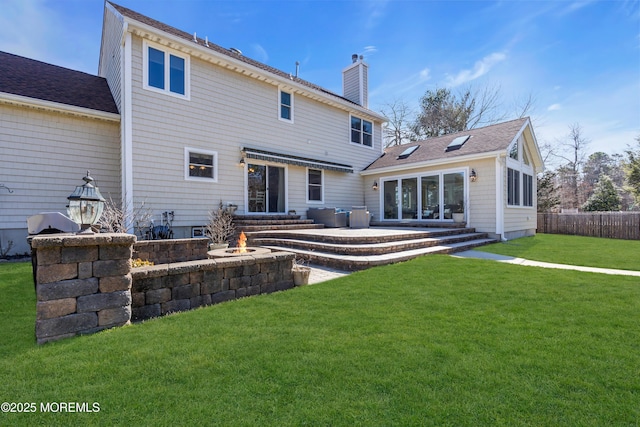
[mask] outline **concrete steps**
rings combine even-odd
[[[234,215],[234,223],[238,232],[243,231],[246,233],[269,230],[287,230],[316,229],[323,228],[323,224],[315,224],[313,220],[301,219],[300,215]]]
[[[477,233],[471,228],[433,229],[425,230],[397,229],[372,227],[365,230],[337,229],[327,229],[319,231],[309,230],[293,230],[263,231],[247,233],[251,245],[267,247],[273,250],[282,250],[295,253],[298,259],[303,259],[315,264],[327,266],[338,269],[353,271],[381,265],[403,261],[423,255],[439,253],[452,253],[495,242],[484,233]]]

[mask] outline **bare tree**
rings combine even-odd
[[[480,90],[475,90],[469,87],[454,95],[449,88],[438,88],[434,90],[428,90],[421,99],[420,104],[421,111],[417,115],[413,128],[414,132],[420,137],[429,138],[466,130],[498,122],[504,119],[506,115],[498,113],[500,102],[500,89],[496,87],[485,87]]]
[[[564,140],[559,141],[558,151],[553,155],[563,161],[563,165],[558,169],[562,182],[562,189],[563,207],[572,208],[577,208],[585,202],[586,198],[586,194],[582,194],[580,185],[581,177],[581,169],[587,154],[587,148],[590,141],[584,137],[582,129],[578,122],[569,126],[569,132]]]
[[[385,147],[400,145],[417,139],[411,127],[414,115],[414,113],[404,100],[398,99],[394,99],[393,101],[385,103],[380,111],[383,116],[389,121],[384,129],[384,135]]]

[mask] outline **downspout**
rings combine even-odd
[[[500,237],[501,241],[506,241],[504,234],[504,185],[504,176],[503,165],[505,161],[504,155],[498,155],[495,162],[496,188],[496,234]]]
[[[123,29],[123,45],[121,62],[122,66],[121,75],[122,75],[121,88],[122,110],[121,129],[122,149],[121,147],[122,173],[122,188],[125,214],[125,218],[132,218],[133,214],[133,149],[132,145],[133,141],[132,132],[132,39],[131,34],[128,30],[128,26],[125,22]],[[128,232],[134,234],[133,221],[129,226]]]

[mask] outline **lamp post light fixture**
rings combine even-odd
[[[105,200],[99,191],[98,187],[93,184],[94,179],[90,175],[88,170],[87,175],[83,178],[85,184],[77,187],[73,193],[68,198],[69,204],[67,208],[68,215],[72,220],[80,225],[80,232],[77,234],[93,234],[91,226],[97,223],[101,216],[105,205]]]

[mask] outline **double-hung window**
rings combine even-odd
[[[308,191],[307,196],[309,202],[323,202],[323,171],[318,169],[308,169],[307,176],[307,181]]]
[[[372,147],[373,143],[373,126],[372,122],[353,116],[351,116],[351,142],[353,143],[360,144],[365,146]]]
[[[217,152],[190,148],[186,147],[185,150],[185,180],[199,180],[217,182]]]
[[[279,89],[279,119],[285,121],[293,122],[293,94]]]
[[[159,46],[144,42],[144,85],[145,89],[162,92],[176,96],[189,98],[189,57],[178,53],[169,51]]]
[[[507,178],[508,190],[508,205],[515,206],[520,205],[520,172],[511,168],[508,168]]]
[[[533,207],[533,176],[523,173],[523,206],[529,207]]]

